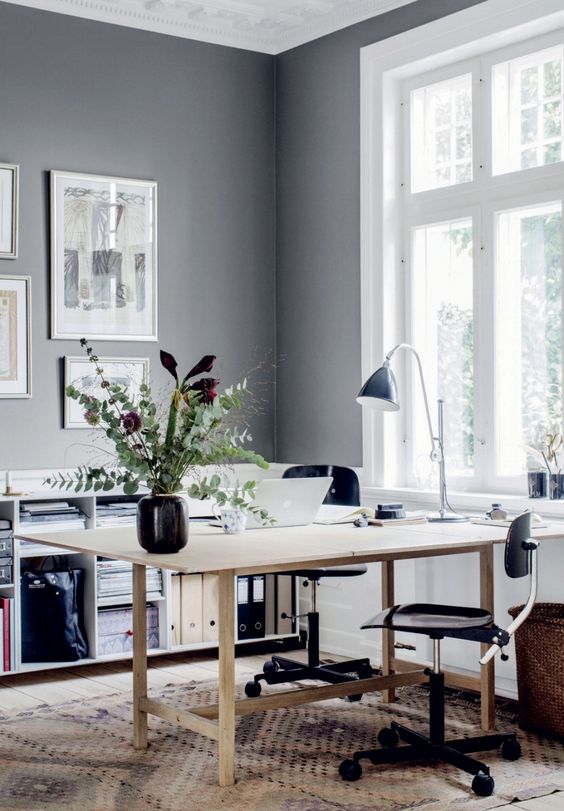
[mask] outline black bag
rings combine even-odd
[[[21,576],[22,662],[74,661],[86,657],[88,650],[88,645],[83,621],[84,569],[72,569],[56,557],[53,571],[44,571],[46,559],[44,559],[40,570],[23,572]]]

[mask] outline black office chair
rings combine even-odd
[[[480,796],[490,796],[494,789],[494,781],[486,764],[470,757],[466,753],[486,751],[501,746],[501,755],[508,760],[517,760],[522,752],[515,733],[499,734],[445,741],[444,714],[444,674],[440,668],[440,641],[444,636],[493,644],[479,662],[484,665],[509,642],[510,638],[530,613],[536,597],[537,571],[537,542],[530,537],[531,513],[525,513],[514,520],[509,528],[505,549],[505,569],[508,576],[515,579],[530,574],[530,594],[525,607],[506,630],[499,628],[488,611],[479,608],[426,604],[398,605],[385,609],[361,628],[382,628],[390,630],[425,634],[434,640],[433,668],[426,671],[429,677],[430,709],[430,728],[428,737],[395,722],[380,731],[377,738],[382,748],[356,752],[340,764],[339,773],[344,780],[355,781],[362,775],[361,759],[369,759],[374,765],[420,760],[445,761],[473,775],[472,790]],[[400,740],[407,742],[409,746],[397,746]],[[502,658],[507,659],[503,651]]]
[[[311,585],[311,608],[307,615],[307,664],[281,656],[275,655],[263,665],[263,673],[255,675],[254,680],[247,683],[244,691],[248,697],[255,697],[261,694],[261,680],[271,685],[307,679],[321,680],[331,683],[337,683],[371,677],[374,673],[367,658],[327,664],[321,664],[319,646],[319,614],[317,610],[317,586],[320,579],[327,577],[349,577],[362,575],[368,570],[365,564],[353,564],[331,568],[321,567],[311,568],[279,573],[283,575],[305,577],[304,585]],[[360,488],[358,478],[355,472],[349,468],[330,465],[325,466],[317,465],[311,466],[303,465],[291,467],[284,471],[283,478],[296,478],[332,476],[333,480],[323,504],[360,506]],[[349,700],[359,700],[362,695],[353,695]],[[293,615],[292,620],[298,619],[299,615]]]

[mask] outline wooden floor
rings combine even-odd
[[[71,698],[105,696],[122,692],[130,694],[132,687],[131,662],[117,662],[115,663],[73,667],[66,670],[48,671],[40,673],[22,674],[0,678],[0,711],[24,710],[46,704],[53,705],[66,702]],[[156,688],[171,684],[194,680],[206,681],[218,674],[218,660],[209,656],[184,655],[153,658],[149,659],[148,688]],[[549,796],[503,806],[512,811],[564,811],[564,791]],[[236,657],[236,677],[242,681],[262,670],[262,664],[269,656],[258,656]],[[292,658],[304,658],[305,651],[293,651]]]

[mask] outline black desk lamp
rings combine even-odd
[[[389,367],[390,360],[398,349],[408,349],[414,355],[417,362],[422,389],[428,427],[432,445],[430,457],[433,462],[438,462],[440,482],[439,487],[440,502],[438,511],[427,515],[427,520],[439,522],[443,521],[454,522],[469,521],[468,517],[457,513],[450,508],[447,496],[443,433],[444,429],[443,420],[443,401],[438,399],[438,435],[435,436],[432,425],[427,395],[420,358],[414,347],[409,344],[402,343],[395,346],[387,355],[382,366],[374,372],[362,387],[357,397],[357,402],[372,409],[388,411],[396,411],[400,409],[396,380],[392,371]]]

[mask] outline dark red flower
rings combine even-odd
[[[190,390],[196,391],[201,393],[201,401],[205,404],[212,404],[217,395],[216,387],[220,383],[219,379],[209,378],[202,378],[190,386]]]
[[[216,355],[206,355],[190,370],[184,378],[183,382],[186,382],[187,380],[200,374],[206,373],[210,372],[214,364],[216,359]]]
[[[177,363],[174,357],[169,353],[162,350],[160,352],[160,359],[162,364],[167,371],[178,381],[178,378],[176,370],[177,366]]]
[[[135,411],[130,411],[121,417],[122,424],[125,432],[129,435],[140,430],[142,426],[142,419],[140,415]]]

